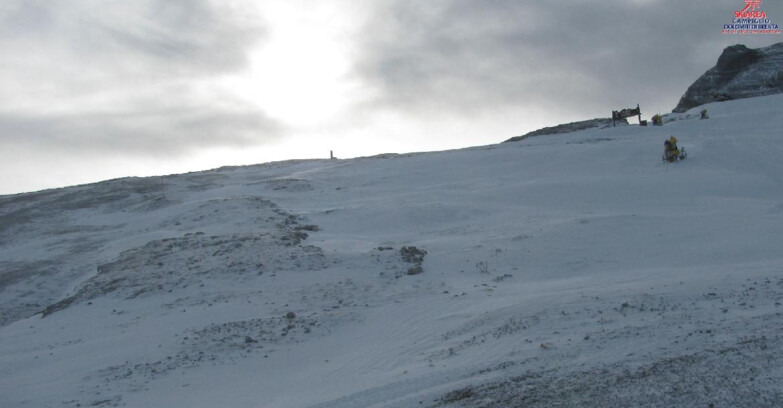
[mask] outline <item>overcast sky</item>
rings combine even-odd
[[[538,128],[576,120],[610,116],[611,110],[640,105],[644,116],[672,111],[687,87],[715,63],[723,48],[740,42],[754,48],[783,41],[781,36],[730,36],[720,33],[744,0],[608,0],[604,1],[444,0],[2,0],[0,8],[0,195],[127,176],[165,174],[296,158],[327,158],[331,149],[339,157],[447,149],[496,143]],[[761,5],[774,23],[783,24],[783,2],[768,0]]]

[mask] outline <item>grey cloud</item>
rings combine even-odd
[[[240,8],[241,2],[232,2],[234,8],[206,0],[173,1],[143,0],[128,2],[110,2],[91,0],[9,0],[0,11],[1,31],[8,45],[36,46],[26,52],[57,52],[59,57],[68,59],[59,63],[78,63],[86,66],[87,70],[98,68],[112,69],[119,74],[147,73],[151,70],[157,70],[156,74],[205,74],[241,68],[246,64],[246,50],[264,36],[265,31],[258,18],[247,8]]]
[[[224,2],[204,0],[173,1],[151,0],[125,1],[71,0],[6,0],[0,8],[0,89],[4,90],[0,104],[0,144],[36,144],[47,151],[56,149],[158,155],[177,155],[195,148],[215,146],[236,146],[266,142],[281,135],[282,127],[256,108],[238,102],[208,86],[214,76],[236,72],[246,67],[248,50],[264,39],[265,33],[261,18],[240,2]]]
[[[667,0],[633,2],[616,0],[597,2],[584,1],[544,2],[508,0],[404,1],[387,1],[367,27],[356,73],[380,92],[374,106],[427,113],[448,111],[457,114],[477,113],[503,106],[534,106],[581,112],[636,102],[641,98],[671,110],[684,89],[713,63],[726,44],[738,40],[720,35],[722,26],[741,3],[733,0],[684,2]],[[710,49],[708,53],[699,53],[702,48]]]
[[[177,157],[186,155],[196,149],[224,146],[249,146],[271,141],[280,136],[282,128],[260,112],[250,109],[222,110],[207,106],[135,109],[131,111],[63,114],[0,115],[0,144],[26,146],[41,150],[49,150],[53,148],[65,155],[76,154],[89,154],[93,155],[120,154],[128,156],[155,157]]]

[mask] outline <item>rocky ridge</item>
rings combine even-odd
[[[507,140],[503,143],[520,141],[531,137],[548,135],[569,133],[594,128],[606,128],[611,127],[613,123],[611,118],[598,118],[588,120],[573,122],[550,127],[547,127],[530,132],[524,135],[514,137]],[[626,119],[621,119],[616,121],[619,125],[626,125],[628,124]]]
[[[675,113],[683,113],[690,109],[707,103],[769,95],[783,92],[783,42],[763,48],[751,49],[739,44],[727,47],[718,59],[717,64],[706,72],[689,87],[673,111]]]

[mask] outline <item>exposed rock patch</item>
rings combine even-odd
[[[409,268],[406,273],[408,275],[417,275],[423,273],[423,269],[422,264],[428,251],[419,249],[413,246],[406,246],[401,248],[400,253],[402,260],[407,263],[414,265]]]
[[[424,258],[427,254],[427,251],[418,248],[414,246],[404,246],[397,252],[393,247],[381,246],[373,249],[373,256],[377,265],[380,270],[379,274],[383,277],[391,276],[398,279],[406,275],[417,275],[424,272],[423,266]]]

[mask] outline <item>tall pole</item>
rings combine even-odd
[[[641,113],[639,104],[637,102],[637,108],[639,124],[641,124]]]

